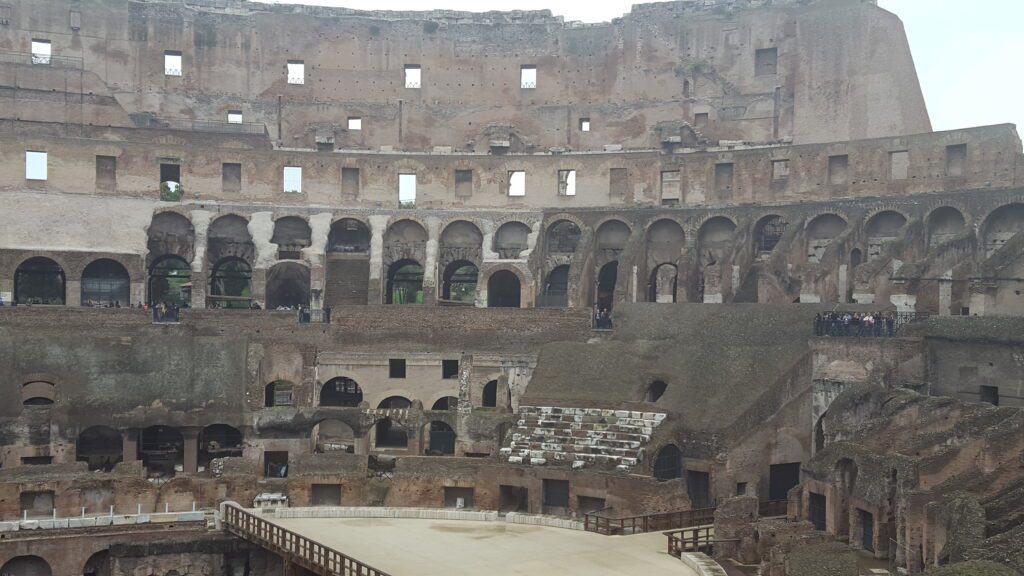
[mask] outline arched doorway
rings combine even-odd
[[[488,290],[487,294],[488,302],[488,307],[495,308],[507,307],[512,308],[517,308],[521,307],[521,286],[518,276],[514,273],[508,270],[500,270],[492,273],[488,280]]]
[[[493,408],[497,406],[497,392],[498,380],[491,380],[484,385],[482,392],[482,396],[481,407],[489,407]]]
[[[50,305],[64,305],[66,301],[66,280],[64,272],[60,265],[50,259],[42,257],[35,257],[27,260],[18,267],[15,273],[14,300],[19,304]]]
[[[559,265],[552,270],[548,275],[544,285],[544,290],[539,303],[544,307],[564,307],[568,306],[569,265]]]
[[[0,574],[7,576],[52,576],[52,572],[49,564],[43,559],[37,556],[31,555],[26,555],[13,558],[0,567]]]
[[[83,576],[107,576],[110,574],[109,559],[109,550],[103,550],[92,554],[83,567]]]
[[[278,263],[267,271],[266,304],[268,310],[309,308],[310,304],[310,285],[311,281],[309,268],[294,262]]]
[[[547,251],[554,254],[569,254],[573,253],[577,250],[581,234],[580,228],[574,222],[567,220],[560,220],[549,227],[545,235]]]
[[[653,475],[657,480],[664,481],[680,478],[682,478],[682,457],[681,452],[677,446],[670,444],[665,446],[658,452],[654,462]]]
[[[675,303],[677,291],[677,279],[678,277],[677,268],[674,264],[666,263],[656,267],[652,272],[649,284],[649,301],[660,303]]]
[[[644,399],[646,402],[653,403],[658,401],[663,395],[667,388],[666,382],[659,380],[653,380],[648,386],[646,390]]]
[[[344,377],[338,377],[330,380],[323,385],[320,392],[320,406],[333,407],[358,407],[363,400],[363,393],[359,385],[354,380]]]
[[[422,266],[414,260],[402,260],[392,264],[389,268],[386,295],[386,304],[423,304],[423,279],[424,271]]]
[[[278,246],[278,260],[297,260],[302,258],[301,250],[311,245],[311,230],[309,225],[304,219],[294,216],[286,216],[276,220],[274,224],[274,231],[270,242]]]
[[[205,427],[199,434],[199,444],[198,465],[203,468],[208,468],[212,460],[219,458],[234,457],[242,457],[243,437],[242,432],[231,426],[223,424],[214,424]]]
[[[440,421],[432,421],[429,425],[429,430],[428,455],[451,455],[455,453],[456,435],[454,431],[447,423]]]
[[[408,448],[408,435],[406,430],[397,427],[389,416],[377,422],[375,426],[375,446],[379,448]],[[411,401],[406,398],[398,396],[393,396],[385,399],[379,403],[378,409],[383,410],[390,410],[407,409],[411,407]]]
[[[111,259],[99,259],[89,264],[83,271],[81,283],[81,305],[86,306],[107,307],[130,306],[130,277],[123,265]]]
[[[81,432],[76,441],[76,461],[86,462],[90,471],[101,471],[108,472],[112,471],[115,465],[123,460],[123,438],[119,432],[109,427],[100,425],[88,428]]]
[[[148,285],[149,303],[151,307],[161,303],[181,307],[189,307],[191,298],[191,267],[182,257],[170,255],[157,260],[151,267]]]
[[[237,257],[229,257],[216,263],[213,269],[210,282],[211,306],[215,308],[249,308],[251,304],[251,268],[245,260]]]
[[[184,440],[182,434],[176,429],[166,426],[157,425],[142,430],[138,446],[138,456],[143,462],[149,477],[164,478],[174,477],[177,469],[182,467],[184,463]]]
[[[614,301],[614,295],[618,271],[618,261],[613,261],[607,263],[601,267],[598,276],[596,294],[596,304],[598,309],[610,311],[613,307]]]
[[[471,305],[475,303],[478,274],[478,268],[470,262],[465,260],[460,260],[451,263],[447,266],[443,274],[442,299],[453,302]]]

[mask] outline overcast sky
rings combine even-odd
[[[900,15],[906,27],[934,129],[939,130],[1009,122],[1024,126],[1024,68],[1020,65],[1024,54],[1024,0],[878,0],[881,6]],[[314,4],[366,9],[417,10],[436,8],[477,11],[526,9],[547,9],[570,20],[593,22],[607,21],[629,11],[634,2],[630,0],[601,0],[588,2],[581,0],[300,0],[286,3]]]

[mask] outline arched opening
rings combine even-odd
[[[31,555],[14,557],[5,563],[0,569],[0,573],[4,576],[52,576],[52,572],[49,564],[43,559],[37,556]]]
[[[823,422],[828,412],[819,417],[815,425],[814,434],[814,453],[816,454],[825,448],[825,435],[823,426]]]
[[[176,256],[188,262],[192,261],[194,254],[194,228],[188,218],[175,212],[168,211],[154,215],[147,232],[148,239],[147,243],[149,263],[154,262],[166,256]]]
[[[432,406],[431,410],[440,411],[450,411],[457,410],[458,402],[458,398],[451,396],[447,396],[438,399]]]
[[[400,396],[393,396],[383,399],[378,405],[378,409],[408,409],[412,406],[412,402],[407,398]]]
[[[91,555],[83,567],[83,576],[108,576],[110,573],[109,558],[109,550],[102,550]]]
[[[442,299],[453,302],[471,305],[475,303],[478,274],[478,268],[470,262],[465,260],[460,260],[449,263],[443,274]]]
[[[657,480],[664,481],[675,479],[682,478],[682,457],[681,452],[677,446],[670,444],[660,449],[657,454],[654,462],[653,471],[653,475]]]
[[[371,235],[369,230],[363,222],[350,218],[344,218],[332,224],[329,234],[327,251],[335,253],[364,253],[369,251]]]
[[[305,266],[292,262],[283,262],[275,265],[268,270],[266,288],[266,302],[268,310],[275,310],[309,308],[310,304],[310,270]]]
[[[487,407],[493,408],[497,407],[497,392],[498,380],[491,380],[484,385],[482,392],[482,397],[481,406],[486,408]]]
[[[81,304],[85,306],[106,307],[130,306],[130,277],[123,265],[111,259],[99,259],[89,264],[83,271],[81,283]]]
[[[423,304],[423,279],[424,271],[422,266],[417,261],[408,259],[395,262],[389,267],[386,297],[386,304]]]
[[[55,387],[52,383],[41,381],[36,381],[23,384],[21,390],[22,406],[48,406],[55,404]]]
[[[500,270],[492,273],[488,280],[488,290],[487,294],[488,302],[488,307],[495,308],[507,307],[510,308],[517,308],[521,307],[521,286],[518,276],[513,272],[506,270]]]
[[[770,254],[775,248],[781,240],[789,224],[780,215],[769,215],[760,219],[755,226],[754,231],[754,247],[756,255],[763,255]]]
[[[954,239],[963,233],[966,222],[964,216],[960,211],[953,207],[945,206],[935,210],[929,215],[927,220],[928,240],[929,247],[935,247]]]
[[[1024,204],[1010,204],[997,209],[988,217],[984,226],[983,240],[985,248],[986,257],[990,257],[1009,242],[1015,236],[1024,230]]]
[[[454,431],[447,423],[440,421],[432,421],[429,425],[429,437],[427,455],[451,455],[455,453],[455,449],[456,435]]]
[[[301,250],[311,245],[311,228],[304,219],[293,216],[287,216],[275,220],[271,243],[278,245],[278,260],[297,260],[302,258]]]
[[[845,230],[847,225],[845,220],[836,214],[822,214],[813,219],[807,226],[808,256],[808,261],[812,263],[819,263],[829,245]]]
[[[854,248],[850,253],[850,266],[851,274],[862,262],[862,254],[860,248]]]
[[[867,260],[873,260],[882,256],[884,245],[899,240],[907,221],[903,215],[894,211],[884,211],[876,214],[869,220],[866,227],[867,237]]]
[[[108,472],[112,471],[115,465],[123,460],[123,438],[119,432],[109,427],[100,425],[88,428],[81,432],[76,441],[76,461],[86,462],[90,471],[101,471]]]
[[[611,261],[602,266],[598,274],[595,303],[599,310],[611,311],[614,304],[614,295],[618,272],[618,261]]]
[[[551,225],[548,229],[546,235],[546,245],[548,253],[557,254],[569,254],[573,253],[577,250],[581,232],[579,228],[574,222],[566,220],[561,220]]]
[[[143,463],[147,471],[148,476],[154,478],[169,478],[174,476],[177,471],[183,469],[184,455],[184,440],[182,434],[177,430],[167,426],[157,425],[145,429],[141,431],[138,447],[138,457]]]
[[[441,235],[441,262],[450,262],[460,260],[465,260],[473,262],[478,261],[481,255],[483,236],[478,227],[469,221],[455,221],[445,227]]]
[[[655,380],[648,384],[646,389],[644,398],[645,402],[653,403],[658,401],[663,395],[666,390],[667,386],[665,382],[660,380]]]
[[[15,272],[14,300],[17,304],[48,305],[64,305],[66,301],[65,274],[60,265],[50,259],[42,257],[33,257],[22,263]]]
[[[356,381],[346,377],[338,377],[330,380],[323,385],[320,392],[320,406],[331,407],[358,407],[363,400],[363,393]]]
[[[736,225],[729,219],[722,216],[716,216],[704,222],[698,233],[699,256],[702,266],[708,266],[717,264],[725,258],[731,249]]]
[[[600,225],[596,234],[596,245],[602,256],[609,259],[617,259],[629,240],[631,231],[628,225],[618,220],[609,220]]]
[[[677,268],[674,264],[666,263],[660,265],[653,269],[649,283],[649,301],[659,303],[674,303],[677,299],[677,281],[678,275]]]
[[[191,267],[185,260],[178,256],[168,255],[154,262],[150,269],[150,273],[148,285],[149,303],[151,307],[161,303],[179,307],[189,307],[191,299]]]
[[[268,384],[265,389],[264,407],[294,406],[293,388],[292,383],[282,380],[278,380]]]
[[[215,308],[249,308],[252,302],[251,287],[251,268],[245,260],[237,257],[229,257],[216,263],[213,269],[210,282],[211,306]]]
[[[394,223],[387,229],[384,238],[385,263],[392,263],[389,269],[389,279],[397,269],[396,265],[400,264],[404,265],[411,263],[419,265],[426,256],[427,233],[423,226],[412,220],[404,219]],[[418,274],[422,275],[422,269]]]
[[[530,227],[523,223],[514,221],[512,222],[507,222],[499,227],[494,236],[494,249],[498,254],[501,259],[518,259],[523,251],[528,248],[528,238],[531,231]]]
[[[408,434],[406,430],[397,427],[389,416],[377,422],[375,426],[375,445],[380,448],[408,448]],[[411,407],[411,401],[406,398],[398,396],[392,396],[381,401],[378,406],[378,409],[385,410],[396,410],[407,409]]]
[[[559,265],[549,272],[544,285],[544,290],[540,299],[539,305],[543,307],[568,307],[569,265]]]
[[[242,432],[231,426],[223,424],[213,424],[202,429],[198,438],[199,444],[198,464],[202,469],[207,469],[213,460],[219,458],[242,457],[243,439]]]
[[[314,427],[313,434],[315,441],[314,451],[318,453],[336,452],[355,453],[355,437],[352,428],[343,421],[335,419],[327,419],[322,421]]]

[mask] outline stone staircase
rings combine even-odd
[[[654,430],[668,415],[661,413],[585,408],[520,406],[518,423],[511,433],[509,446],[501,448],[500,455],[510,463],[535,465],[556,464],[571,465],[573,469],[595,466],[614,469],[621,472],[629,472],[644,458],[644,448],[649,441]]]

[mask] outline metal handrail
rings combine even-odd
[[[227,504],[224,508],[223,523],[226,531],[275,553],[281,556],[285,562],[292,562],[317,574],[345,576],[390,576],[385,572],[371,567],[336,550],[259,517],[235,505]]]
[[[204,120],[185,118],[171,118],[152,116],[147,116],[136,121],[138,127],[145,128],[165,129],[185,131],[216,133],[256,135],[267,135],[266,125],[262,123],[242,122],[231,122],[211,120]]]

